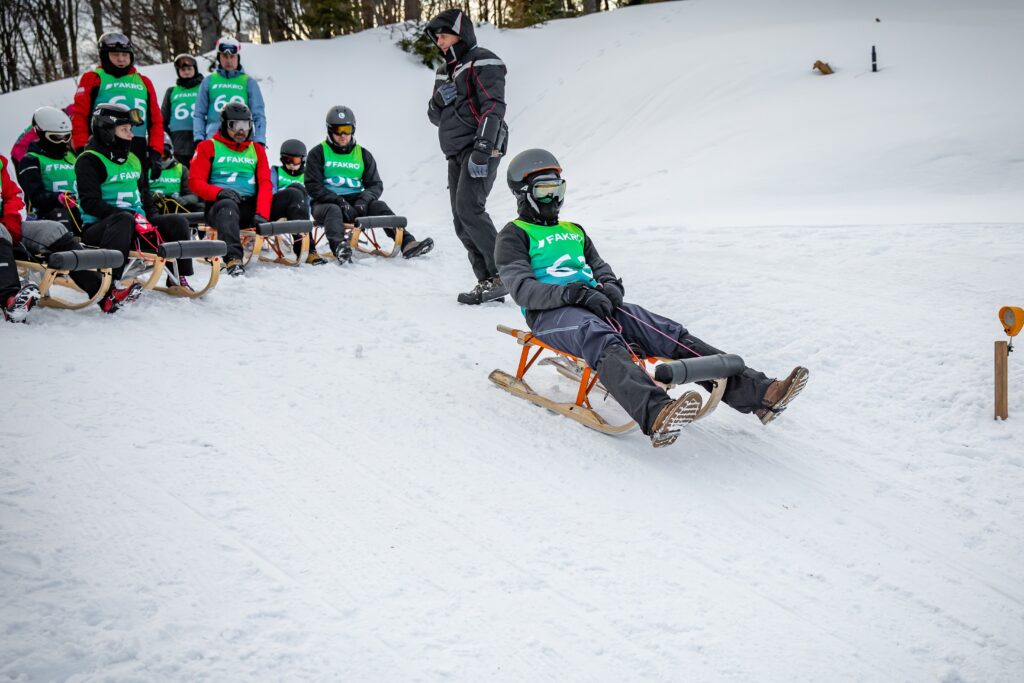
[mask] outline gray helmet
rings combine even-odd
[[[231,121],[248,121],[249,125],[249,132],[246,140],[251,140],[253,133],[253,117],[251,111],[246,104],[238,102],[230,102],[220,111],[220,126],[219,131],[224,137],[229,137],[228,133]]]
[[[295,139],[288,139],[281,144],[280,151],[280,156],[299,156],[303,158],[307,156],[307,151],[306,147],[302,141]]]
[[[37,133],[41,138],[43,133],[53,133],[61,135],[72,133],[72,125],[70,119],[66,113],[54,107],[45,106],[36,109],[33,115],[32,122],[33,126],[37,129]]]
[[[332,107],[327,113],[326,118],[326,125],[329,131],[334,126],[347,124],[353,126],[353,134],[356,124],[356,120],[354,114],[350,108],[342,105]]]
[[[526,178],[542,171],[551,171],[556,175],[560,175],[562,168],[555,156],[544,149],[535,148],[526,150],[516,155],[509,164],[507,172],[507,183],[513,194],[518,196],[524,191],[527,185]]]

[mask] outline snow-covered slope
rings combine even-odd
[[[429,257],[411,262],[364,260],[347,270],[257,267],[196,303],[152,295],[119,316],[41,310],[28,326],[0,328],[0,379],[7,398],[0,427],[0,672],[13,680],[865,680],[1016,681],[1024,677],[1024,591],[1021,580],[1024,447],[1024,366],[1011,357],[1011,420],[992,421],[992,349],[999,305],[1024,305],[1024,143],[1019,131],[1022,9],[1015,3],[688,0],[634,8],[522,31],[479,30],[481,41],[507,60],[512,150],[544,145],[561,157],[570,188],[565,216],[583,223],[627,284],[627,297],[685,322],[693,332],[774,376],[801,362],[812,369],[811,383],[789,414],[769,428],[726,408],[688,430],[673,448],[654,452],[641,434],[607,438],[511,397],[486,382],[492,367],[513,368],[519,349],[495,324],[523,325],[513,304],[459,308],[453,295],[473,280],[449,222],[443,163],[424,110],[433,75],[392,46],[387,29],[323,42],[244,47],[243,64],[261,80],[269,105],[271,149],[293,135],[315,143],[326,108],[344,102],[357,111],[360,139],[380,161],[390,204],[439,245]],[[66,81],[0,97],[0,140],[12,141],[35,105],[66,102],[73,90]],[[499,180],[490,207],[499,226],[511,216],[512,200]],[[145,69],[162,92],[172,77],[167,65]],[[815,59],[830,61],[838,73],[823,78],[808,70]],[[570,385],[552,374],[535,386],[568,393]],[[882,72],[870,74],[870,45],[878,45]]]

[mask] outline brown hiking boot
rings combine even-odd
[[[754,414],[766,425],[778,417],[780,413],[784,411],[790,402],[802,391],[806,384],[809,376],[809,371],[804,367],[796,366],[785,380],[775,380],[769,386],[762,401],[763,407],[755,410]]]
[[[652,446],[656,448],[670,445],[676,441],[682,427],[694,421],[702,406],[702,399],[696,391],[686,391],[679,397],[664,407],[655,419],[652,428],[651,438]]]

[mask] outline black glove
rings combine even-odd
[[[361,198],[354,202],[353,207],[356,212],[358,216],[362,217],[367,215],[368,207],[368,202]]]
[[[261,225],[270,221],[263,216],[259,214],[255,214],[253,218],[253,225]]]
[[[620,279],[610,279],[604,281],[599,284],[601,291],[612,303],[616,309],[622,305],[624,297],[624,288]]]
[[[151,180],[155,180],[160,177],[163,169],[161,164],[162,160],[162,154],[151,148],[149,150],[150,172],[150,176]]]
[[[242,200],[239,194],[235,191],[231,189],[223,189],[218,192],[217,200],[223,200],[227,199],[236,202],[237,204],[241,204]]]
[[[346,223],[354,223],[358,215],[354,207],[349,202],[339,195],[336,201],[342,212],[343,220]]]
[[[613,305],[610,299],[599,291],[581,282],[574,282],[565,286],[562,293],[562,299],[565,304],[585,308],[602,319],[611,317],[614,311]]]

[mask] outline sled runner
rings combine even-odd
[[[37,282],[41,297],[38,304],[47,307],[74,310],[81,310],[95,303],[107,294],[112,282],[112,269],[120,266],[123,262],[123,255],[116,250],[100,249],[83,249],[50,253],[45,263],[34,260],[17,260],[18,275]],[[82,290],[69,278],[69,273],[84,270],[94,270],[102,276],[101,286],[95,295],[82,302],[72,302],[59,297],[54,293],[53,286],[61,286],[78,292]]]
[[[391,257],[401,252],[407,219],[401,216],[371,216],[356,219],[355,224],[351,229],[350,244],[353,250],[363,253],[385,257]],[[381,235],[378,230],[382,233],[384,228],[393,228],[395,231],[393,243],[389,249],[381,244]]]
[[[228,248],[222,240],[184,240],[177,241],[160,242],[155,253],[144,251],[129,251],[129,264],[125,270],[125,276],[121,281],[127,284],[139,282],[145,290],[154,290],[171,295],[198,299],[216,287],[223,258]],[[162,283],[162,278],[178,275],[176,264],[177,260],[182,258],[203,259],[210,265],[210,276],[204,286],[195,289]]]
[[[242,263],[248,267],[254,258],[260,262],[291,266],[299,266],[305,263],[310,249],[312,222],[308,220],[283,220],[263,223],[252,228],[242,229],[240,235],[243,251]],[[205,225],[205,239],[216,239],[217,233],[215,228]],[[301,235],[296,253],[294,239],[295,234]]]
[[[588,427],[606,434],[623,434],[637,426],[635,420],[618,425],[610,424],[592,406],[589,398],[592,391],[600,386],[598,374],[582,359],[554,348],[536,338],[531,332],[498,325],[497,330],[517,338],[518,343],[523,346],[517,371],[514,376],[498,369],[491,372],[488,379],[512,394],[570,418]],[[742,371],[743,360],[731,353],[676,361],[653,357],[639,358],[638,362],[644,367],[657,365],[652,379],[667,389],[671,386],[684,383],[711,381],[712,387],[709,396],[696,412],[693,421],[703,418],[716,409],[725,391],[727,378]],[[545,350],[555,355],[542,360],[536,365],[551,365],[562,375],[578,383],[575,403],[561,402],[539,394],[525,382],[524,376]]]

